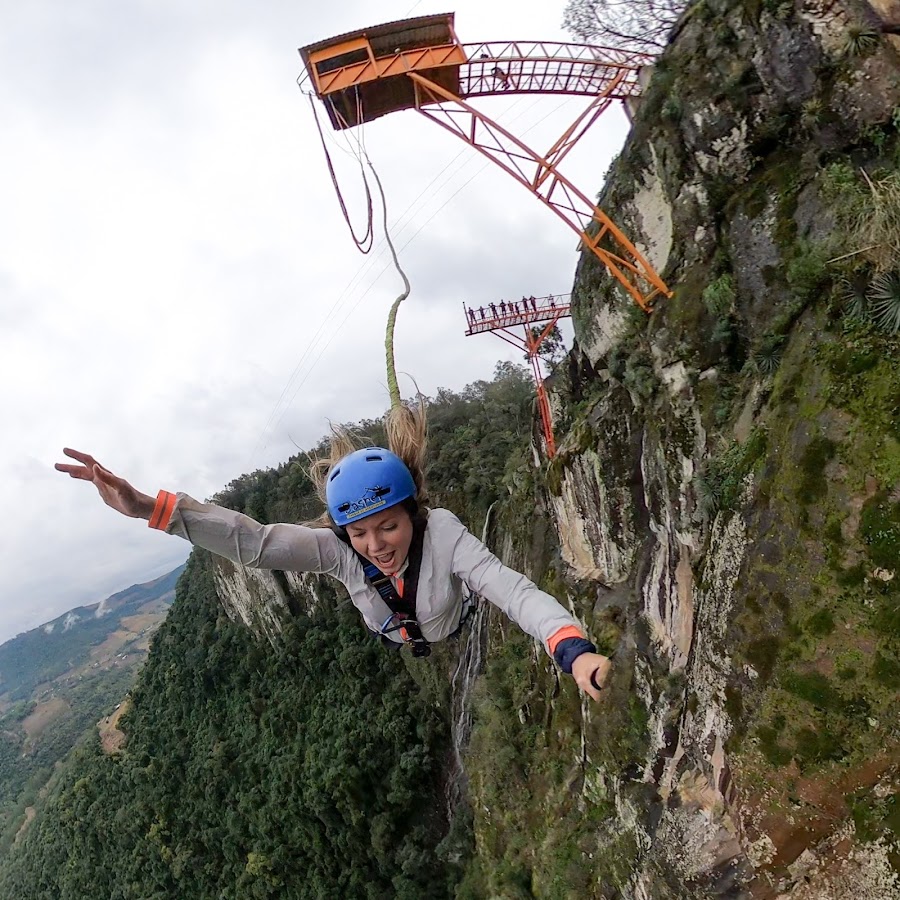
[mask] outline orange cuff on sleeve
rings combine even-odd
[[[557,647],[563,640],[570,638],[583,638],[585,637],[581,630],[576,626],[565,626],[559,629],[548,639],[547,643],[548,651],[551,656],[554,654]]]
[[[149,527],[158,530],[165,530],[169,523],[177,498],[175,494],[160,489],[158,494],[155,507],[149,521]]]

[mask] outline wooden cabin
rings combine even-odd
[[[417,106],[416,85],[406,74],[413,70],[458,96],[460,87],[459,67],[467,62],[467,57],[454,32],[454,13],[413,18],[363,29],[303,47],[299,51],[317,95],[324,104],[335,129],[350,128],[392,112]]]

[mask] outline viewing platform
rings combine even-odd
[[[571,294],[550,295],[539,298],[528,296],[516,301],[502,301],[477,307],[464,306],[468,327],[465,334],[469,336],[520,325],[525,326],[571,316]]]

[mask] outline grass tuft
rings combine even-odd
[[[873,277],[867,297],[869,314],[878,327],[890,334],[900,334],[900,272],[895,271],[888,273],[881,273]]]
[[[861,57],[872,53],[878,46],[880,39],[879,33],[867,25],[857,24],[851,24],[846,31],[842,52],[845,57]]]

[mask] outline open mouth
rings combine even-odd
[[[395,553],[393,552],[373,557],[373,560],[379,567],[384,568],[390,565],[394,558]]]

